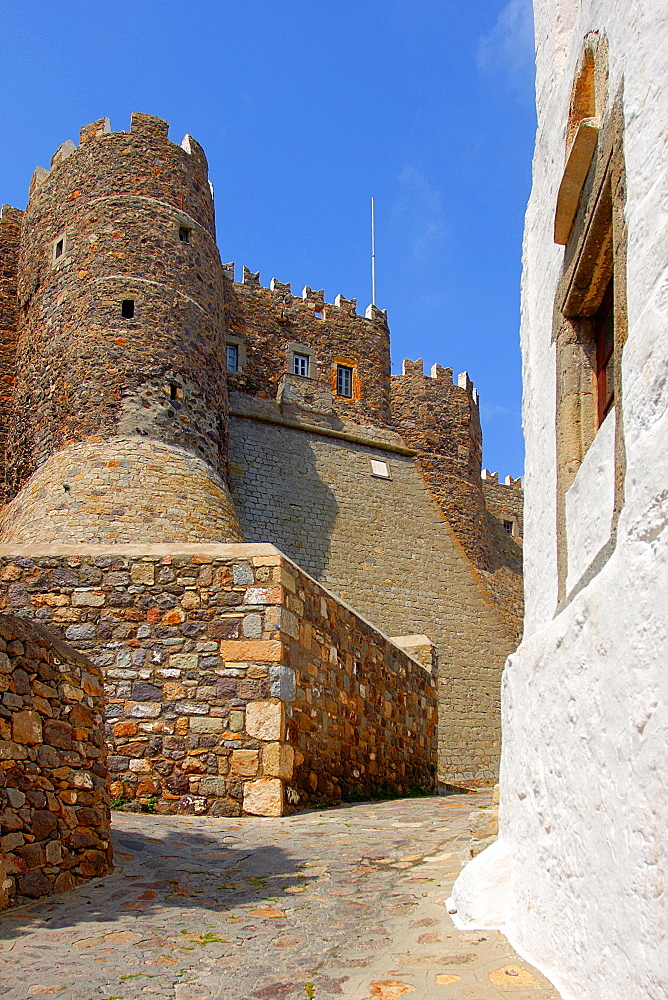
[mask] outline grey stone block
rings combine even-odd
[[[271,686],[270,689],[271,697],[278,698],[283,701],[290,702],[295,700],[296,694],[296,682],[295,673],[292,668],[279,665],[275,665],[270,667],[269,677]]]

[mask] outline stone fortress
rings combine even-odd
[[[405,361],[402,375],[391,376],[388,319],[375,305],[359,316],[355,301],[337,296],[333,304],[307,286],[300,297],[275,279],[267,289],[247,267],[236,282],[233,264],[222,264],[216,243],[213,198],[204,151],[189,135],[177,146],[162,119],[133,113],[130,132],[111,132],[106,118],[82,128],[78,147],[68,140],[54,153],[50,169],[36,168],[25,212],[4,205],[0,222],[0,341],[2,485],[4,505],[0,514],[1,609],[49,628],[104,671],[111,794],[166,811],[274,814],[305,804],[381,788],[399,792],[435,788],[436,759],[441,785],[473,787],[495,782],[500,749],[499,684],[504,659],[517,645],[521,625],[522,497],[520,482],[481,472],[482,443],[477,394],[469,378],[436,365],[426,377],[421,361]]]

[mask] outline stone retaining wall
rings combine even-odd
[[[0,615],[0,811],[2,858],[0,862],[0,910],[57,891],[65,891],[87,879],[105,874],[112,866],[112,849],[109,836],[109,797],[103,727],[103,699],[102,678],[98,668],[39,625],[9,614]]]
[[[281,638],[286,651],[284,685],[296,684],[294,700],[288,707],[288,740],[297,758],[293,779],[287,790],[288,801],[301,804],[384,792],[403,795],[436,791],[438,706],[435,656],[428,669],[292,564],[283,578],[287,590],[285,607],[281,612]]]
[[[0,550],[0,605],[41,620],[87,654],[104,671],[107,700],[107,734],[112,795],[119,801],[162,812],[275,815],[307,802],[338,798],[343,792],[363,796],[382,786],[397,793],[433,788],[436,759],[436,677],[295,566],[272,545],[93,546],[82,553],[76,546]]]

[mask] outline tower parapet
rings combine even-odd
[[[481,477],[482,443],[478,394],[467,372],[460,373],[454,383],[452,369],[435,364],[427,377],[421,359],[414,361],[405,359],[401,374],[391,379],[393,424],[408,444],[419,452],[418,460],[424,481],[471,562],[482,575],[488,595],[511,627],[519,631],[521,620],[521,553],[506,535],[521,535],[521,491],[513,490],[512,503],[503,502],[486,487]],[[508,532],[506,520],[510,522],[512,530]]]
[[[401,375],[393,376],[391,381],[393,422],[410,446],[425,452],[437,454],[447,460],[452,472],[472,484],[479,482],[482,457],[482,434],[480,424],[478,394],[467,372],[460,373],[455,384],[453,380],[453,370],[434,363],[429,375],[425,375],[423,360],[404,359]]]
[[[67,141],[55,152],[50,171],[36,170],[23,223],[18,273],[19,324],[14,401],[7,452],[8,479],[12,493],[23,489],[5,512],[2,541],[21,540],[20,525],[36,540],[154,540],[156,518],[171,510],[171,526],[162,525],[156,540],[239,540],[240,530],[225,483],[228,449],[227,393],[224,360],[223,273],[215,241],[213,202],[204,151],[189,135],[179,147],[168,139],[168,122],[151,116],[133,113],[130,132],[111,132],[106,118],[82,128],[79,148]],[[154,490],[149,442],[160,446],[160,489]],[[207,495],[205,507],[189,507],[189,497]],[[29,496],[33,527],[23,523]],[[107,469],[102,479],[93,470]]]

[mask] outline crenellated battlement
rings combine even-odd
[[[340,293],[335,296],[333,304],[326,301],[323,289],[316,290],[307,285],[304,286],[300,295],[293,293],[290,282],[282,282],[275,278],[271,279],[268,286],[263,286],[260,279],[260,272],[255,272],[243,264],[241,278],[238,282],[235,278],[235,261],[222,264],[225,277],[236,286],[241,286],[243,290],[255,289],[273,293],[276,302],[297,308],[302,308],[318,314],[317,318],[325,320],[334,316],[348,316],[363,320],[387,325],[387,311],[372,304],[368,305],[363,315],[357,312],[357,298],[346,298]]]
[[[488,470],[483,468],[481,472],[481,480],[489,485],[496,486],[505,486],[517,489],[522,489],[522,481],[521,477],[516,479],[509,475],[500,484],[499,480],[499,476],[497,472],[491,472]]]
[[[489,511],[501,524],[506,533],[516,539],[523,538],[523,509],[524,497],[521,478],[514,478],[508,475],[503,482],[499,482],[498,473],[493,473],[484,468],[481,473],[481,485],[486,505]]]
[[[0,208],[0,226],[6,227],[10,226],[13,227],[20,224],[23,217],[23,211],[7,204],[3,204]]]
[[[161,528],[161,538],[239,537],[238,523],[225,484],[228,457],[227,384],[224,361],[224,282],[215,235],[213,202],[203,149],[188,135],[179,146],[168,139],[169,123],[152,115],[132,114],[130,132],[112,132],[106,117],[82,127],[78,147],[68,139],[54,152],[49,170],[38,168],[21,228],[16,287],[20,307],[12,366],[13,383],[6,451],[6,491],[11,500],[4,512],[1,531],[5,540],[22,536],[31,521],[42,537],[111,538],[117,521],[124,520],[121,538],[146,538],[153,517],[141,506],[148,500],[132,483],[148,482],[150,454],[163,455],[167,474],[159,480],[165,489],[160,508],[173,511],[172,525]],[[85,468],[73,486],[68,468],[71,460]],[[95,479],[99,462],[115,472],[103,482]],[[65,498],[51,482],[68,483]],[[31,489],[40,493],[36,507],[30,506]],[[181,483],[188,480],[193,487],[185,492]],[[124,490],[113,478],[122,475]],[[99,502],[105,493],[114,503]]]
[[[417,376],[425,379],[425,388],[429,388],[429,383],[436,382],[455,388],[463,389],[477,406],[479,403],[479,397],[476,389],[467,372],[459,373],[455,382],[453,375],[453,369],[449,367],[444,367],[436,363],[431,367],[429,374],[425,374],[423,359],[412,360],[403,358],[401,375],[393,375],[392,380],[399,380],[406,377],[413,378]]]
[[[300,294],[294,293],[291,283],[272,278],[267,287],[262,284],[260,273],[243,265],[239,281],[235,280],[235,264],[231,261],[223,266],[225,293],[226,337],[237,354],[236,367],[227,375],[234,390],[263,398],[276,399],[281,381],[286,373],[299,375],[319,384],[332,396],[334,410],[346,421],[386,426],[389,418],[390,366],[389,335],[386,312],[370,304],[363,316],[358,313],[356,299],[337,294],[332,302],[326,301],[324,289],[304,285]],[[340,393],[337,378],[341,367],[346,368],[347,388]],[[295,364],[300,364],[303,370],[297,371]]]
[[[66,140],[60,145],[51,158],[49,169],[40,166],[36,167],[31,179],[29,191],[29,201],[52,174],[72,157],[84,149],[89,151],[104,141],[106,150],[110,141],[115,144],[124,143],[124,148],[118,153],[126,154],[129,148],[137,147],[138,141],[152,151],[163,144],[174,155],[179,149],[185,155],[182,164],[186,169],[191,168],[197,173],[207,172],[208,168],[206,157],[202,148],[190,135],[186,134],[179,145],[168,139],[169,123],[164,119],[141,113],[132,113],[131,118],[130,130],[115,132],[111,130],[109,118],[102,118],[82,127],[80,131],[78,147],[72,140]],[[156,162],[155,167],[157,174],[162,173],[162,169]],[[210,193],[212,197],[212,189],[209,184]]]

